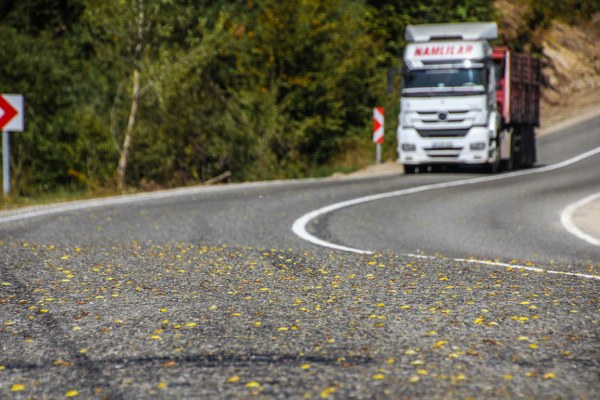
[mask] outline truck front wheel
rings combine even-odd
[[[494,151],[494,159],[490,162],[486,163],[484,166],[484,170],[486,173],[493,174],[497,173],[499,171],[500,167],[501,158],[500,153],[500,144],[498,140],[497,140],[495,141],[494,141],[496,145],[496,149]]]
[[[406,165],[405,163],[404,168],[404,173],[407,174],[414,174],[416,171],[416,166],[414,165]]]

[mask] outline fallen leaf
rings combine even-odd
[[[12,392],[16,392],[25,390],[25,385],[21,384],[15,384],[11,386],[10,391]]]
[[[543,378],[547,380],[550,379],[555,379],[556,377],[557,376],[553,373],[547,373],[545,374],[544,374]]]
[[[336,392],[336,388],[334,387],[328,387],[324,389],[323,389],[319,396],[322,398],[326,398],[330,395]]]
[[[58,359],[53,362],[54,367],[55,366],[66,367],[72,366],[72,364],[71,362],[63,361],[62,359]]]

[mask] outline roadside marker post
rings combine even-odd
[[[24,119],[23,96],[19,94],[0,94],[0,130],[2,130],[3,167],[3,192],[4,196],[8,196],[11,190],[10,183],[10,141],[9,132],[22,132],[24,129]]]
[[[376,162],[377,164],[381,163],[381,152],[382,152],[381,148],[384,138],[384,107],[374,107],[373,110],[373,141],[376,145]]]

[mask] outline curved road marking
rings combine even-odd
[[[600,193],[596,193],[569,205],[565,208],[561,214],[561,222],[566,230],[572,234],[589,243],[596,246],[600,246],[600,239],[594,237],[580,230],[572,220],[573,216],[577,209],[583,207],[599,198],[600,200]]]
[[[557,170],[574,164],[600,153],[600,146],[594,149],[562,162],[539,168],[512,172],[500,175],[489,176],[421,186],[373,195],[366,196],[332,204],[310,212],[300,217],[293,223],[292,231],[302,239],[316,245],[332,249],[361,254],[373,254],[374,252],[369,250],[359,249],[328,242],[309,233],[306,228],[311,221],[321,216],[340,209],[374,201],[416,193],[447,188],[501,180],[519,176],[537,174]],[[526,270],[556,274],[560,274],[600,280],[600,276],[576,273],[546,270],[532,267],[508,264],[484,260],[465,259],[453,259],[453,261],[466,262]],[[417,256],[421,258],[435,258],[428,256]],[[405,254],[405,256],[416,257],[412,254]]]

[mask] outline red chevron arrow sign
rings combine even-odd
[[[23,95],[7,94],[2,94],[0,97],[0,131],[10,132],[8,131],[19,132],[24,130],[23,105]]]
[[[383,143],[384,133],[384,111],[383,107],[375,107],[373,110],[373,141],[375,144],[379,144]]]

